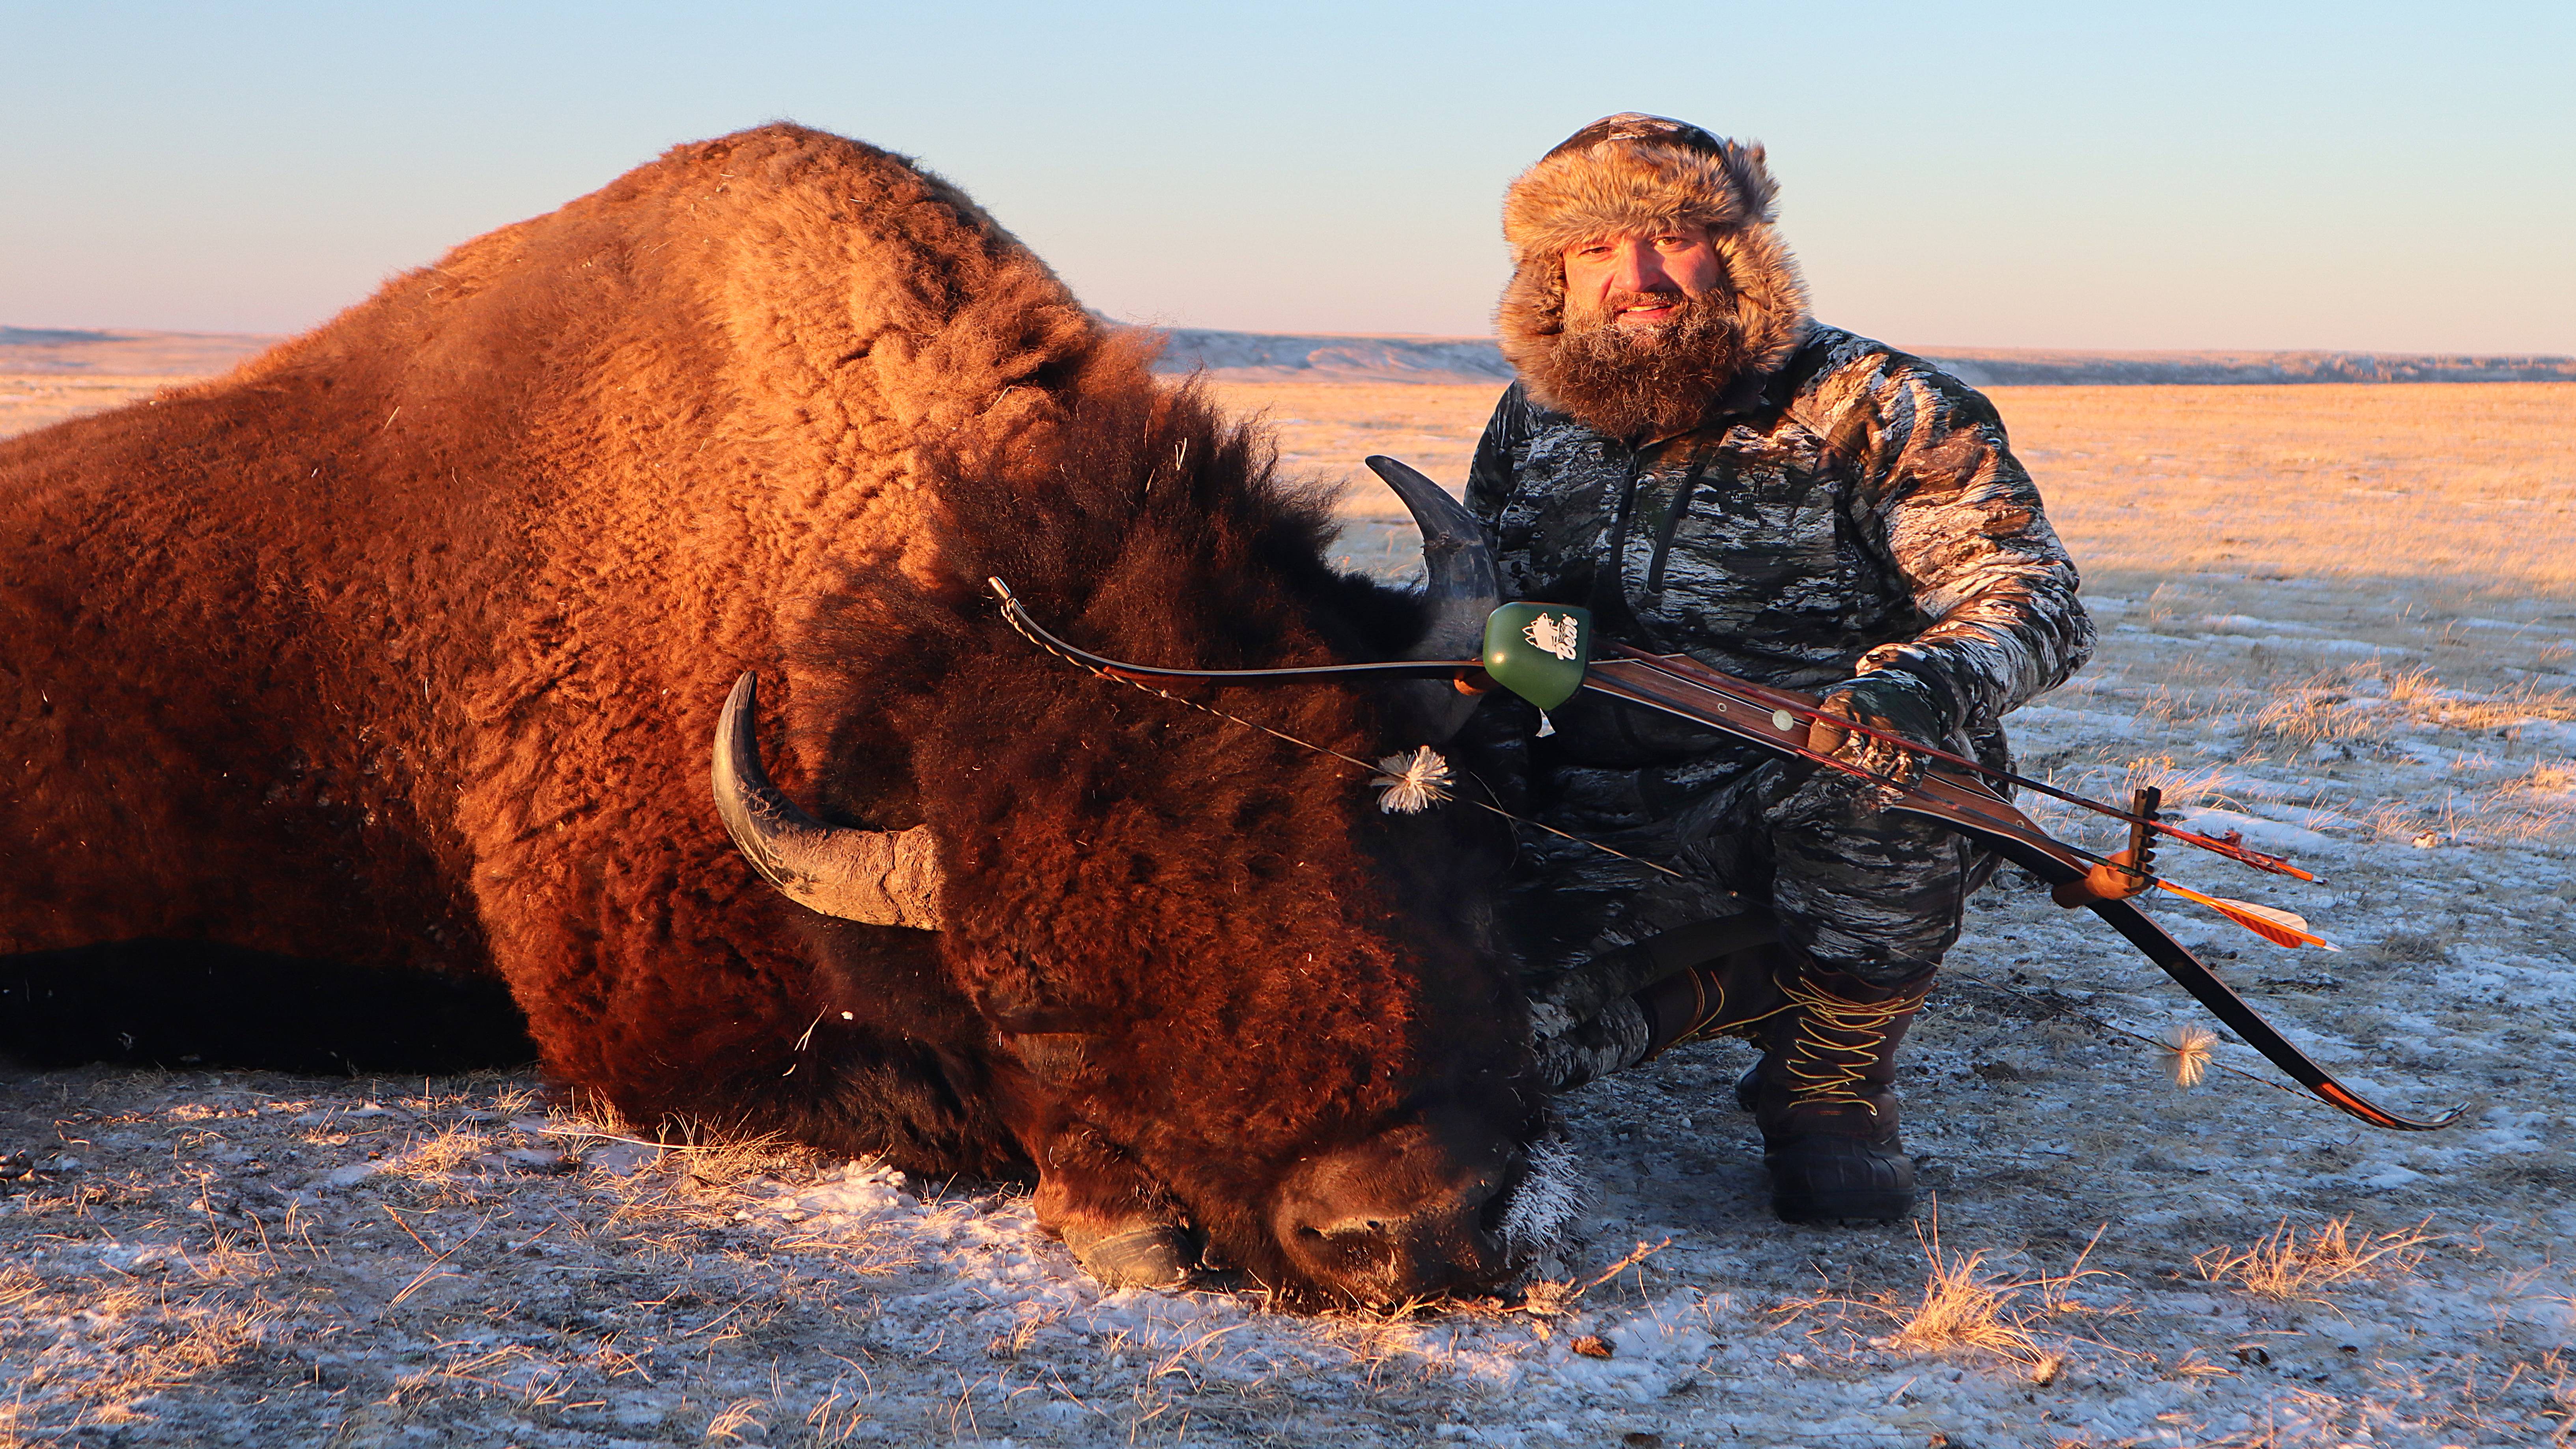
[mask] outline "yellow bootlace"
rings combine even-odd
[[[1695,995],[1692,1024],[1657,1053],[1682,1045],[1729,1036],[1751,1040],[1757,1037],[1755,1027],[1789,1008],[1788,1002],[1759,1014],[1735,1020],[1726,1020],[1727,994],[1723,985],[1715,983],[1711,972],[1693,971],[1689,976]]]
[[[1803,1106],[1860,1105],[1878,1116],[1878,1106],[1859,1090],[1868,1067],[1880,1056],[1889,1026],[1920,1008],[1929,986],[1881,1003],[1852,1002],[1794,978],[1780,984],[1791,1005],[1804,1008],[1792,1041],[1786,1050],[1785,1073],[1792,1080],[1791,1101]],[[1844,1041],[1825,1040],[1817,1029],[1821,1027],[1856,1039]]]

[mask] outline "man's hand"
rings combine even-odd
[[[2056,885],[2052,890],[2052,898],[2059,906],[2070,909],[2094,902],[2124,900],[2141,894],[2154,887],[2153,877],[2136,867],[2131,852],[2123,849],[2107,858],[2109,863],[2093,865],[2084,877]]]
[[[1952,727],[1946,702],[1937,687],[1902,669],[1878,670],[1827,688],[1818,709],[1824,714],[1933,746],[1941,745]],[[1878,775],[1909,783],[1919,774],[1920,758],[1901,747],[1841,728],[1828,719],[1819,719],[1810,725],[1807,747],[1818,753],[1837,754]]]

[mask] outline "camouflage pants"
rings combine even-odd
[[[1933,823],[1878,809],[1871,786],[1764,754],[1726,752],[1668,765],[1628,768],[1562,765],[1539,772],[1533,804],[1545,824],[1676,870],[1678,878],[1562,838],[1525,830],[1509,890],[1509,911],[1535,971],[1546,974],[1679,927],[1761,906],[1774,911],[1786,943],[1817,963],[1880,985],[1898,984],[1933,970],[1958,937],[1966,897],[1987,880],[1998,862],[1992,853]]]

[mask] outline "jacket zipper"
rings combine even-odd
[[[1643,450],[1631,452],[1608,538],[1605,559],[1597,564],[1589,606],[1597,621],[1621,621],[1634,613],[1627,606],[1624,581],[1624,559],[1637,485],[1645,467]]]
[[[1671,545],[1680,521],[1686,512],[1703,477],[1706,464],[1696,459],[1685,477],[1660,526],[1646,581],[1646,589],[1649,594],[1661,594]],[[1732,471],[1732,462],[1721,458],[1721,465]]]

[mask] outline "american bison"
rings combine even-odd
[[[398,1066],[507,1055],[523,1022],[551,1078],[646,1124],[687,1118],[765,1130],[929,1173],[1034,1178],[1038,1217],[1109,1281],[1170,1281],[1196,1252],[1283,1288],[1376,1300],[1495,1280],[1513,1269],[1518,1185],[1547,1115],[1479,883],[1495,853],[1462,814],[1382,817],[1348,764],[1077,670],[1012,633],[984,590],[995,574],[1077,643],[1131,659],[1226,668],[1405,656],[1431,609],[1328,569],[1326,501],[1275,477],[1261,440],[1145,370],[1148,359],[954,187],[870,146],[782,124],[678,149],[556,212],[480,237],[224,378],[0,444],[0,669],[9,681],[0,909],[8,1045],[50,1060],[123,1055]],[[1192,696],[1354,756],[1420,740],[1393,694],[1314,685]],[[719,707],[745,670],[768,683],[716,770],[746,851],[730,845],[710,792]]]

